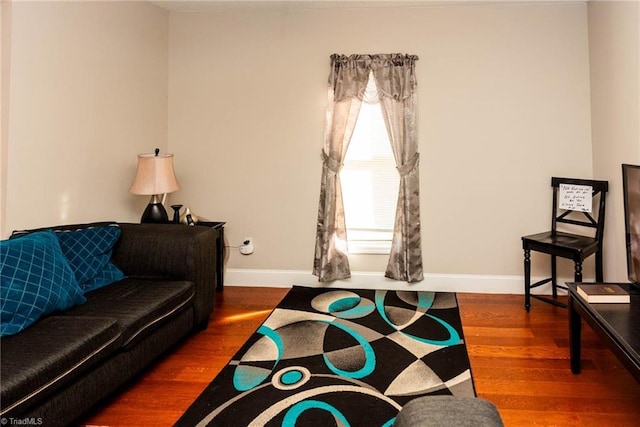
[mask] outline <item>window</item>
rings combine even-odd
[[[399,185],[399,176],[382,113],[381,106],[377,99],[375,79],[370,75],[367,87],[367,95],[364,100],[373,98],[374,102],[363,101],[341,171],[341,178],[347,233],[348,253],[365,253],[390,254]]]

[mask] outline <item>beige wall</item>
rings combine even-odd
[[[0,32],[1,36],[0,41],[0,223],[4,225],[4,219],[6,215],[7,172],[8,166],[8,130],[9,108],[10,58],[11,38],[11,3],[2,1],[0,4]],[[3,227],[0,225],[0,239],[3,237]]]
[[[310,270],[312,265],[319,186],[329,54],[404,52],[418,55],[420,172],[424,264],[427,273],[491,275],[522,275],[522,254],[520,236],[547,228],[550,220],[550,175],[592,176],[588,48],[586,4],[580,3],[538,4],[480,4],[433,7],[357,7],[341,8],[310,5],[211,7],[207,13],[172,13],[170,18],[169,147],[174,152],[183,187],[173,198],[207,218],[227,221],[229,244],[238,245],[245,235],[254,237],[256,250],[250,257],[231,251],[228,267],[238,269]],[[387,260],[385,256],[352,256],[352,270],[383,271]]]
[[[621,168],[622,163],[640,164],[640,2],[634,1],[614,2],[589,2],[588,9],[593,148],[594,156],[594,170],[597,175],[610,182],[610,191],[608,200],[605,247],[605,279],[612,281],[627,281],[625,250]]]
[[[406,52],[419,55],[418,69],[424,262],[427,274],[522,276],[520,236],[546,228],[549,220],[550,175],[593,177],[612,180],[608,232],[621,227],[619,184],[619,162],[638,162],[638,110],[637,19],[638,5],[594,2],[462,4],[403,7],[339,7],[323,4],[209,5],[204,13],[169,12],[146,2],[15,2],[2,5],[2,136],[0,230],[5,237],[12,229],[58,223],[112,219],[136,222],[147,200],[127,193],[135,168],[135,154],[158,147],[174,152],[178,177],[183,187],[169,199],[192,207],[194,212],[210,219],[227,221],[228,244],[237,246],[245,235],[254,237],[256,253],[246,257],[231,249],[227,265],[230,269],[311,270],[313,253],[329,58],[330,53]],[[620,279],[624,267],[619,238],[608,235],[607,278]],[[353,271],[383,271],[385,256],[353,256]],[[630,121],[618,121],[627,113]]]
[[[20,2],[11,3],[10,57],[5,65],[5,38],[3,33],[3,108],[3,125],[7,118],[6,139],[3,131],[2,151],[8,153],[7,169],[3,171],[2,235],[6,236],[13,229],[63,223],[112,219],[137,221],[147,201],[127,193],[135,171],[136,155],[141,152],[150,152],[157,146],[165,151],[167,144],[167,126],[168,12],[147,2]],[[6,70],[10,77],[7,94],[4,82]]]

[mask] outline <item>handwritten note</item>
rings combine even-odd
[[[592,187],[588,186],[567,184],[559,184],[560,193],[559,204],[561,209],[576,211],[587,212],[592,213]]]

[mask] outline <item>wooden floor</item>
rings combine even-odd
[[[458,294],[464,333],[478,396],[492,401],[498,408],[506,426],[636,426],[640,424],[640,386],[586,324],[583,328],[583,372],[574,376],[569,369],[568,323],[566,310],[533,300],[530,314],[524,310],[522,295]],[[158,362],[135,382],[85,419],[81,424],[101,426],[170,426],[177,420],[267,316],[289,289],[277,288],[226,287],[223,293],[217,295],[216,304],[208,329],[190,338]]]

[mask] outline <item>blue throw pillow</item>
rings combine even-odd
[[[28,327],[42,316],[57,311],[61,311],[86,301],[66,258],[62,252],[57,238],[52,231],[43,231],[0,242],[0,336],[13,335]]]
[[[76,230],[56,230],[55,232],[59,240],[62,251],[68,260],[71,267],[81,288],[87,292],[120,280],[124,278],[124,274],[114,265],[110,261],[113,248],[121,233],[120,229],[116,224],[107,226],[90,227]]]
[[[96,274],[96,276],[83,283],[81,286],[85,293],[102,287],[121,280],[125,278],[125,276],[121,270],[111,262],[108,262],[103,269]]]

